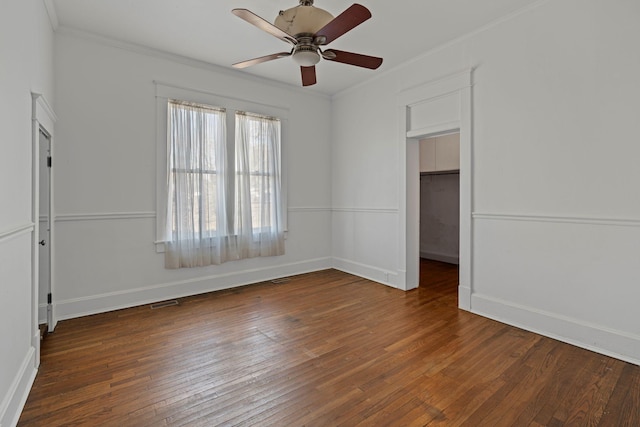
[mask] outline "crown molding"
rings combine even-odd
[[[300,94],[316,96],[316,97],[329,100],[330,95],[262,77],[257,76],[208,62],[199,60],[138,44],[127,42],[66,26],[60,25],[56,30],[56,34],[82,39],[97,43],[103,45],[156,58],[168,60],[176,63],[217,73],[270,86],[274,86],[289,90]]]
[[[538,8],[552,0],[540,0],[529,5],[523,7],[509,14],[496,19],[483,26],[463,35],[444,42],[414,57],[391,68],[379,72],[373,76],[332,95],[332,99],[339,99],[368,84],[405,69],[421,61],[438,52],[467,40],[472,39],[480,34],[522,15]],[[474,68],[470,64],[468,68]]]

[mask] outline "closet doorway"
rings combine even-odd
[[[431,276],[440,276],[445,272],[449,277],[455,276],[455,286],[458,287],[458,271],[460,243],[460,133],[456,131],[426,137],[419,140],[420,170],[420,216],[419,225],[420,287],[431,287],[435,283]]]

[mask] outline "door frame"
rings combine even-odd
[[[32,213],[32,221],[34,225],[31,262],[32,287],[31,291],[32,313],[32,346],[36,349],[35,358],[36,368],[40,363],[39,299],[39,219],[40,215],[39,202],[39,196],[40,160],[39,156],[40,144],[40,130],[49,136],[50,144],[50,157],[54,152],[54,125],[57,120],[56,115],[44,96],[39,93],[32,92]],[[54,273],[54,254],[55,242],[54,231],[55,217],[53,200],[54,178],[53,169],[49,171],[50,177],[49,184],[50,188],[49,197],[49,221],[50,225],[49,238],[50,278],[50,288],[52,295],[55,288]],[[48,324],[49,332],[53,332],[57,323],[55,312],[55,303],[52,299]]]
[[[49,192],[46,202],[46,206],[42,206],[42,197],[39,198],[39,211],[40,215],[38,225],[40,234],[38,238],[41,245],[44,240],[44,245],[39,248],[39,274],[38,279],[39,283],[38,296],[38,318],[40,330],[44,319],[47,326],[48,332],[53,332],[48,327],[52,322],[52,304],[50,300],[41,300],[43,283],[41,282],[44,272],[42,271],[43,261],[43,248],[46,248],[47,267],[46,275],[47,279],[47,294],[51,294],[50,280],[51,278],[51,258],[50,253],[51,241],[50,236],[52,225],[51,211],[52,209],[52,199],[50,196],[52,186],[50,185],[52,168],[48,163],[47,158],[51,158],[51,137],[46,130],[40,127],[38,144],[39,154],[39,163],[38,163],[40,178],[38,193],[42,196],[43,191]],[[43,223],[46,223],[46,234],[43,235]],[[42,186],[43,182],[47,186],[46,191]],[[43,313],[43,303],[45,301],[45,312]],[[43,180],[43,174],[46,174],[46,180]],[[43,216],[46,216],[46,221],[43,220]]]
[[[458,130],[460,134],[460,245],[458,307],[467,310],[471,310],[472,276],[472,217],[473,197],[472,144],[472,79],[473,69],[467,69],[460,72],[449,75],[400,92],[397,99],[399,131],[399,175],[400,179],[399,198],[399,288],[406,290],[415,289],[419,284],[419,217],[420,213],[419,174],[419,140],[425,137]]]

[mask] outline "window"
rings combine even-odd
[[[244,218],[238,218],[239,221],[251,221],[251,228],[254,233],[267,232],[276,226],[281,219],[276,201],[280,199],[280,120],[273,118],[253,115],[249,113],[236,112],[236,166],[237,188],[243,189],[237,197],[245,197],[244,204],[250,207],[251,215]],[[244,180],[248,179],[248,183],[244,186]]]
[[[205,266],[239,259],[284,254],[285,200],[283,196],[282,151],[282,120],[278,117],[232,108],[214,106],[209,104],[159,97],[159,109],[165,108],[166,150],[163,165],[165,186],[157,192],[164,205],[159,207],[159,240],[165,252],[165,267],[170,268]]]
[[[214,237],[217,233],[227,234],[225,207],[226,200],[225,189],[225,160],[226,129],[225,122],[225,110],[202,105],[170,100],[168,104],[168,164],[166,234],[170,241],[203,239]]]

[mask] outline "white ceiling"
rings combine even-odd
[[[291,49],[289,45],[260,30],[231,14],[232,8],[246,8],[272,23],[279,11],[298,5],[298,0],[53,0],[60,28],[78,30],[117,40],[144,46],[229,68],[232,63]],[[471,32],[540,0],[357,0],[371,11],[373,17],[329,45],[332,48],[383,57],[385,62],[375,71],[333,62],[323,61],[317,65],[318,84],[309,89],[329,94],[333,94],[394,67],[438,46]],[[290,58],[283,58],[237,71],[251,74],[301,87],[299,69]],[[352,0],[315,0],[315,6],[325,9],[336,16],[352,4]]]

